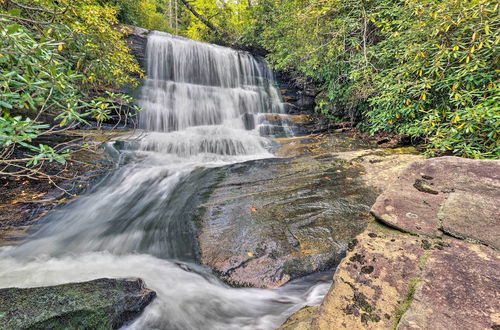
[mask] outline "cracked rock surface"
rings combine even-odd
[[[493,329],[500,329],[500,255],[498,249],[500,203],[498,199],[500,194],[500,163],[496,161],[482,161],[463,159],[455,157],[444,157],[413,162],[377,200],[371,211],[379,221],[372,221],[365,231],[351,242],[349,251],[338,267],[334,275],[332,286],[320,308],[294,314],[281,329]]]
[[[374,216],[382,222],[406,232],[434,237],[441,237],[443,233],[460,238],[478,242],[500,250],[500,161],[494,160],[474,160],[455,157],[440,157],[414,162],[403,172],[397,181],[378,197],[371,210]]]

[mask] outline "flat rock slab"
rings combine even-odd
[[[282,147],[277,154],[295,157],[291,158],[258,160],[218,169],[222,179],[212,187],[213,191],[202,207],[199,223],[199,243],[201,262],[213,269],[220,278],[235,286],[277,287],[294,278],[334,267],[344,255],[350,241],[363,230],[371,219],[369,211],[380,189],[388,179],[382,179],[376,184],[372,184],[376,175],[368,176],[370,166],[386,167],[381,173],[387,174],[392,170],[393,177],[397,177],[401,164],[407,165],[418,157],[366,148],[355,153],[348,152],[344,155],[342,150],[352,150],[359,141],[332,135],[282,140]],[[395,161],[400,156],[400,162]]]
[[[470,329],[497,329],[500,325],[500,257],[498,251],[483,245],[468,243],[454,238],[438,239],[429,239],[408,235],[376,223],[371,223],[365,232],[358,236],[351,245],[351,249],[336,270],[333,284],[323,303],[316,312],[301,318],[300,324],[311,324],[305,329]],[[291,317],[290,322],[299,317],[300,315]]]
[[[473,160],[456,157],[442,157],[418,161],[411,164],[400,176],[397,181],[378,197],[371,211],[376,218],[385,223],[406,232],[424,235],[435,238],[440,237],[445,233],[453,236],[478,242],[500,249],[500,160]]]
[[[110,329],[117,329],[139,315],[142,311],[156,296],[155,292],[146,288],[143,281],[137,278],[127,279],[108,279],[104,278],[86,282],[34,288],[12,288],[0,289],[0,329]]]
[[[319,309],[293,315],[283,327],[295,325],[311,329],[500,329],[500,256],[499,251],[500,163],[496,161],[484,161],[470,160],[453,157],[444,157],[413,162],[378,198],[371,211],[381,222],[373,222],[349,244],[349,251],[338,267],[334,275],[332,287]]]
[[[447,240],[443,250],[432,250],[429,255],[413,298],[408,310],[403,316],[397,329],[434,329],[438,330],[459,329],[497,329],[493,326],[500,327],[500,254],[487,247],[454,240]]]

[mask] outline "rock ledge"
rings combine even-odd
[[[332,287],[319,308],[300,311],[288,319],[281,329],[479,329],[500,329],[500,254],[498,249],[500,202],[500,161],[471,160],[454,157],[444,157],[413,162],[377,200],[371,210],[378,220],[370,223],[366,230],[352,241],[347,254],[338,267],[334,275]]]

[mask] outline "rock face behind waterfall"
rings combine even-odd
[[[14,288],[0,289],[0,329],[117,329],[139,315],[142,311],[156,296],[155,292],[146,288],[143,281],[139,279],[98,279],[89,282],[65,284],[56,286],[32,288]]]

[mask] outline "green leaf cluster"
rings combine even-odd
[[[0,160],[3,164],[16,164],[16,159],[22,160],[28,166],[37,166],[46,161],[63,162],[68,155],[68,148],[53,148],[35,141],[42,135],[49,135],[62,129],[73,127],[76,123],[86,124],[89,119],[95,120],[99,126],[112,115],[120,115],[124,108],[128,109],[133,99],[122,94],[110,93],[96,98],[97,91],[106,88],[115,88],[124,85],[136,85],[143,73],[124,42],[124,33],[118,25],[115,7],[92,0],[43,0],[27,1],[20,0],[13,2],[0,0]],[[15,151],[20,146],[25,156]]]
[[[331,118],[346,118],[359,123],[363,129],[372,133],[383,131],[409,135],[426,139],[429,154],[451,153],[472,158],[496,158],[500,156],[500,101],[499,84],[500,16],[498,0],[366,0],[358,1],[336,0],[263,0],[251,8],[252,23],[245,31],[245,40],[263,47],[269,51],[268,59],[276,68],[295,72],[313,78],[323,89],[317,99],[318,111]]]

